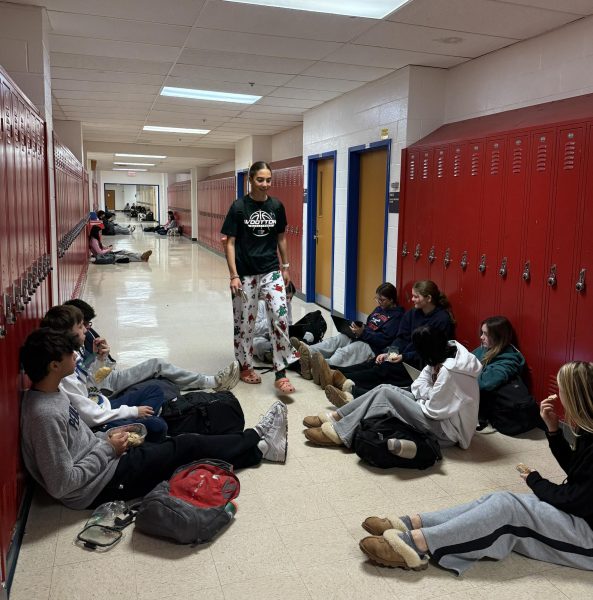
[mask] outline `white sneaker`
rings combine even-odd
[[[215,376],[216,386],[212,389],[215,391],[222,391],[229,390],[235,387],[239,381],[240,375],[240,370],[238,361],[234,361],[223,369],[220,370]]]
[[[254,428],[262,438],[263,443],[260,447],[263,453],[263,459],[273,462],[285,463],[287,454],[287,433],[288,429],[287,408],[285,404],[280,401],[276,401],[258,423]]]

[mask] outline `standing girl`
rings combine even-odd
[[[253,342],[259,299],[264,300],[267,312],[275,373],[275,388],[285,394],[296,391],[286,376],[286,367],[300,358],[288,340],[288,311],[285,287],[290,281],[289,266],[285,234],[286,216],[284,207],[278,199],[267,196],[272,180],[272,171],[267,162],[254,162],[249,171],[250,192],[232,203],[220,232],[227,237],[225,251],[230,277],[230,287],[233,298],[234,330],[234,341],[235,355],[241,366],[241,381],[257,385],[262,379],[253,369]],[[278,252],[282,261],[279,265]]]

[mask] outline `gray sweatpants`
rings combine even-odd
[[[328,362],[332,367],[346,367],[362,363],[375,357],[373,350],[366,342],[353,340],[344,334],[340,333],[335,336],[325,339],[318,343],[310,346],[311,352],[319,352]]]
[[[126,369],[114,370],[104,379],[99,384],[101,388],[117,393],[135,384],[158,376],[166,378],[174,382],[182,389],[207,389],[216,386],[214,378],[205,375],[180,368],[159,358],[152,358]]]
[[[422,530],[432,557],[443,567],[461,574],[472,566],[475,561],[485,557],[499,560],[509,555],[513,551],[525,556],[550,563],[593,571],[593,531],[584,519],[570,515],[540,500],[533,493],[519,494],[508,492],[496,492],[469,503],[430,513],[421,513]]]
[[[337,411],[342,418],[334,424],[334,429],[346,447],[350,447],[356,430],[362,419],[379,416],[394,416],[422,432],[428,431],[434,433],[437,437],[441,447],[452,446],[453,442],[447,438],[443,432],[439,421],[427,417],[411,393],[393,385],[383,384],[351,401]]]

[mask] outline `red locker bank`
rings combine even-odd
[[[555,375],[560,365],[569,360],[593,360],[593,328],[590,319],[593,309],[593,205],[593,95],[587,95],[445,125],[403,152],[400,233],[398,247],[398,283],[403,302],[408,301],[414,280],[433,279],[451,300],[457,323],[457,339],[471,349],[478,346],[479,324],[486,317],[499,314],[507,316],[515,326],[520,348],[527,360],[531,387],[538,400],[556,391]]]

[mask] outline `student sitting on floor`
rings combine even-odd
[[[60,382],[75,371],[79,338],[68,333],[43,328],[30,333],[21,349],[20,358],[23,367],[33,386],[25,393],[21,408],[21,446],[25,465],[33,477],[53,497],[72,509],[85,509],[111,500],[128,500],[143,496],[164,480],[170,478],[176,468],[193,461],[205,458],[224,459],[238,469],[259,464],[262,459],[278,462],[286,462],[287,411],[283,403],[276,401],[255,427],[238,434],[216,435],[183,434],[156,444],[145,442],[139,447],[129,447],[127,432],[117,432],[110,437],[105,434],[94,434],[84,422],[61,388]]]
[[[559,399],[565,411],[565,422],[570,424],[576,434],[576,443],[574,450],[564,438],[556,408],[558,398],[552,395],[541,402],[540,414],[546,426],[550,450],[567,475],[563,482],[556,483],[542,477],[538,471],[522,464],[516,465],[521,477],[533,493],[495,492],[468,503],[436,511],[389,518],[370,517],[361,525],[372,535],[361,540],[360,548],[374,563],[384,566],[418,570],[427,569],[429,557],[439,565],[461,575],[482,558],[501,560],[513,552],[544,562],[593,571],[592,549],[593,545],[593,483],[593,364],[586,362],[572,362],[560,367],[557,378]]]
[[[419,327],[411,336],[417,352],[427,365],[413,383],[409,392],[395,386],[384,384],[355,399],[333,412],[323,412],[316,416],[306,417],[303,422],[307,429],[304,436],[315,445],[327,446],[344,445],[350,448],[356,430],[363,419],[378,416],[394,416],[421,432],[427,431],[434,434],[442,447],[458,444],[463,449],[468,448],[477,424],[479,404],[479,389],[477,381],[482,367],[477,358],[456,341],[448,341],[443,332],[429,327]],[[393,440],[394,447],[389,450],[414,451],[408,444],[395,444],[400,440]]]
[[[157,377],[167,378],[183,389],[211,389],[219,391],[232,389],[238,382],[239,372],[238,364],[234,361],[215,375],[210,376],[180,368],[159,358],[151,358],[126,369],[113,369],[98,382],[95,381],[95,374],[103,366],[103,362],[109,353],[109,347],[105,338],[95,338],[94,343],[94,350],[92,354],[81,354],[77,377],[67,378],[68,389],[76,393],[83,393],[82,388],[94,392],[104,390],[116,394],[137,383]],[[63,305],[50,308],[41,322],[41,326],[63,331],[73,331],[81,338],[81,348],[85,342],[86,329],[82,312],[74,306]],[[97,389],[100,382],[100,390]]]
[[[107,213],[104,211],[100,210],[97,211],[97,215],[102,222],[104,226],[102,233],[105,235],[129,235],[135,231],[135,226],[121,226],[114,221],[115,217],[115,213]]]
[[[152,254],[152,250],[148,250],[141,254],[126,250],[114,250],[112,244],[106,247],[102,245],[101,230],[98,225],[92,225],[89,235],[89,248],[92,255],[97,263],[106,264],[109,262],[113,263],[138,262],[147,262]]]
[[[404,312],[402,308],[397,305],[397,290],[391,283],[382,283],[376,290],[375,300],[379,303],[366,320],[366,324],[359,326],[354,323],[350,324],[355,340],[342,333],[310,346],[301,341],[297,344],[296,339],[293,343],[300,352],[300,371],[303,378],[318,380],[314,376],[318,367],[317,362],[321,358],[326,359],[328,364],[335,367],[343,367],[357,364],[374,359],[395,337],[399,328],[401,319]]]

